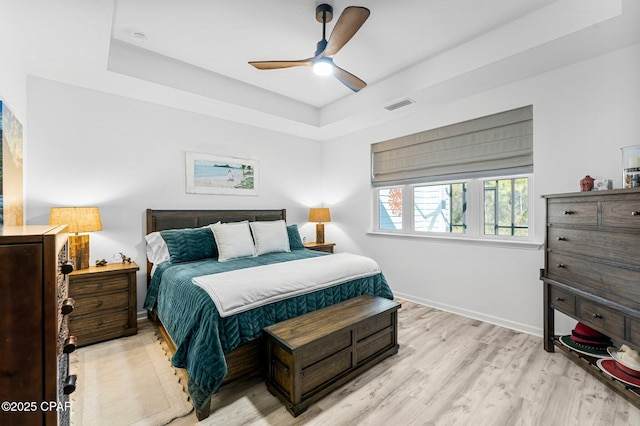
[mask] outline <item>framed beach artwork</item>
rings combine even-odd
[[[258,161],[254,160],[187,152],[186,157],[186,193],[236,195],[258,195],[259,179]]]

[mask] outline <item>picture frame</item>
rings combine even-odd
[[[259,166],[256,160],[222,156],[191,152],[186,152],[186,192],[196,194],[240,195],[255,196],[259,195]]]

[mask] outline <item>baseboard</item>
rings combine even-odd
[[[485,314],[450,305],[437,302],[394,291],[394,296],[419,304],[455,314],[482,321],[532,335],[540,337],[544,336],[542,328],[534,327],[524,324]]]

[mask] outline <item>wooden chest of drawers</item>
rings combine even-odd
[[[72,272],[69,277],[70,294],[76,302],[76,308],[70,317],[69,327],[71,332],[76,336],[79,346],[82,346],[114,338],[137,334],[136,303],[136,273],[140,267],[134,263],[114,263],[99,267],[92,267]]]
[[[368,295],[364,295],[293,319],[278,323],[264,329],[267,343],[267,386],[270,392],[280,398],[285,404],[288,411],[295,417],[306,409],[309,405],[343,384],[358,374],[398,351],[397,336],[397,311],[400,307],[400,303],[382,298]]]
[[[68,273],[71,268],[67,263],[67,237],[66,226],[29,225],[25,226],[0,226],[0,310],[2,316],[0,324],[0,400],[3,404],[0,413],[0,425],[68,425],[70,421],[71,403],[68,395],[75,390],[75,376],[69,374],[69,353],[76,349],[67,327],[69,312],[73,310],[73,303],[68,297]]]
[[[627,344],[640,351],[640,188],[551,195],[545,196],[547,207],[547,226],[545,267],[541,275],[544,285],[544,348],[551,353],[555,347],[565,348],[557,342],[554,329],[555,311],[559,311],[611,337],[615,345]],[[600,375],[598,368],[587,368],[590,372],[640,407],[640,394]]]

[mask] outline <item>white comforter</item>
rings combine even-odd
[[[351,280],[374,275],[380,273],[380,268],[374,260],[363,256],[347,253],[339,253],[330,255],[267,265],[208,275],[193,278],[192,282],[205,290],[215,303],[221,317],[229,316],[291,297],[309,293],[336,285]]]

